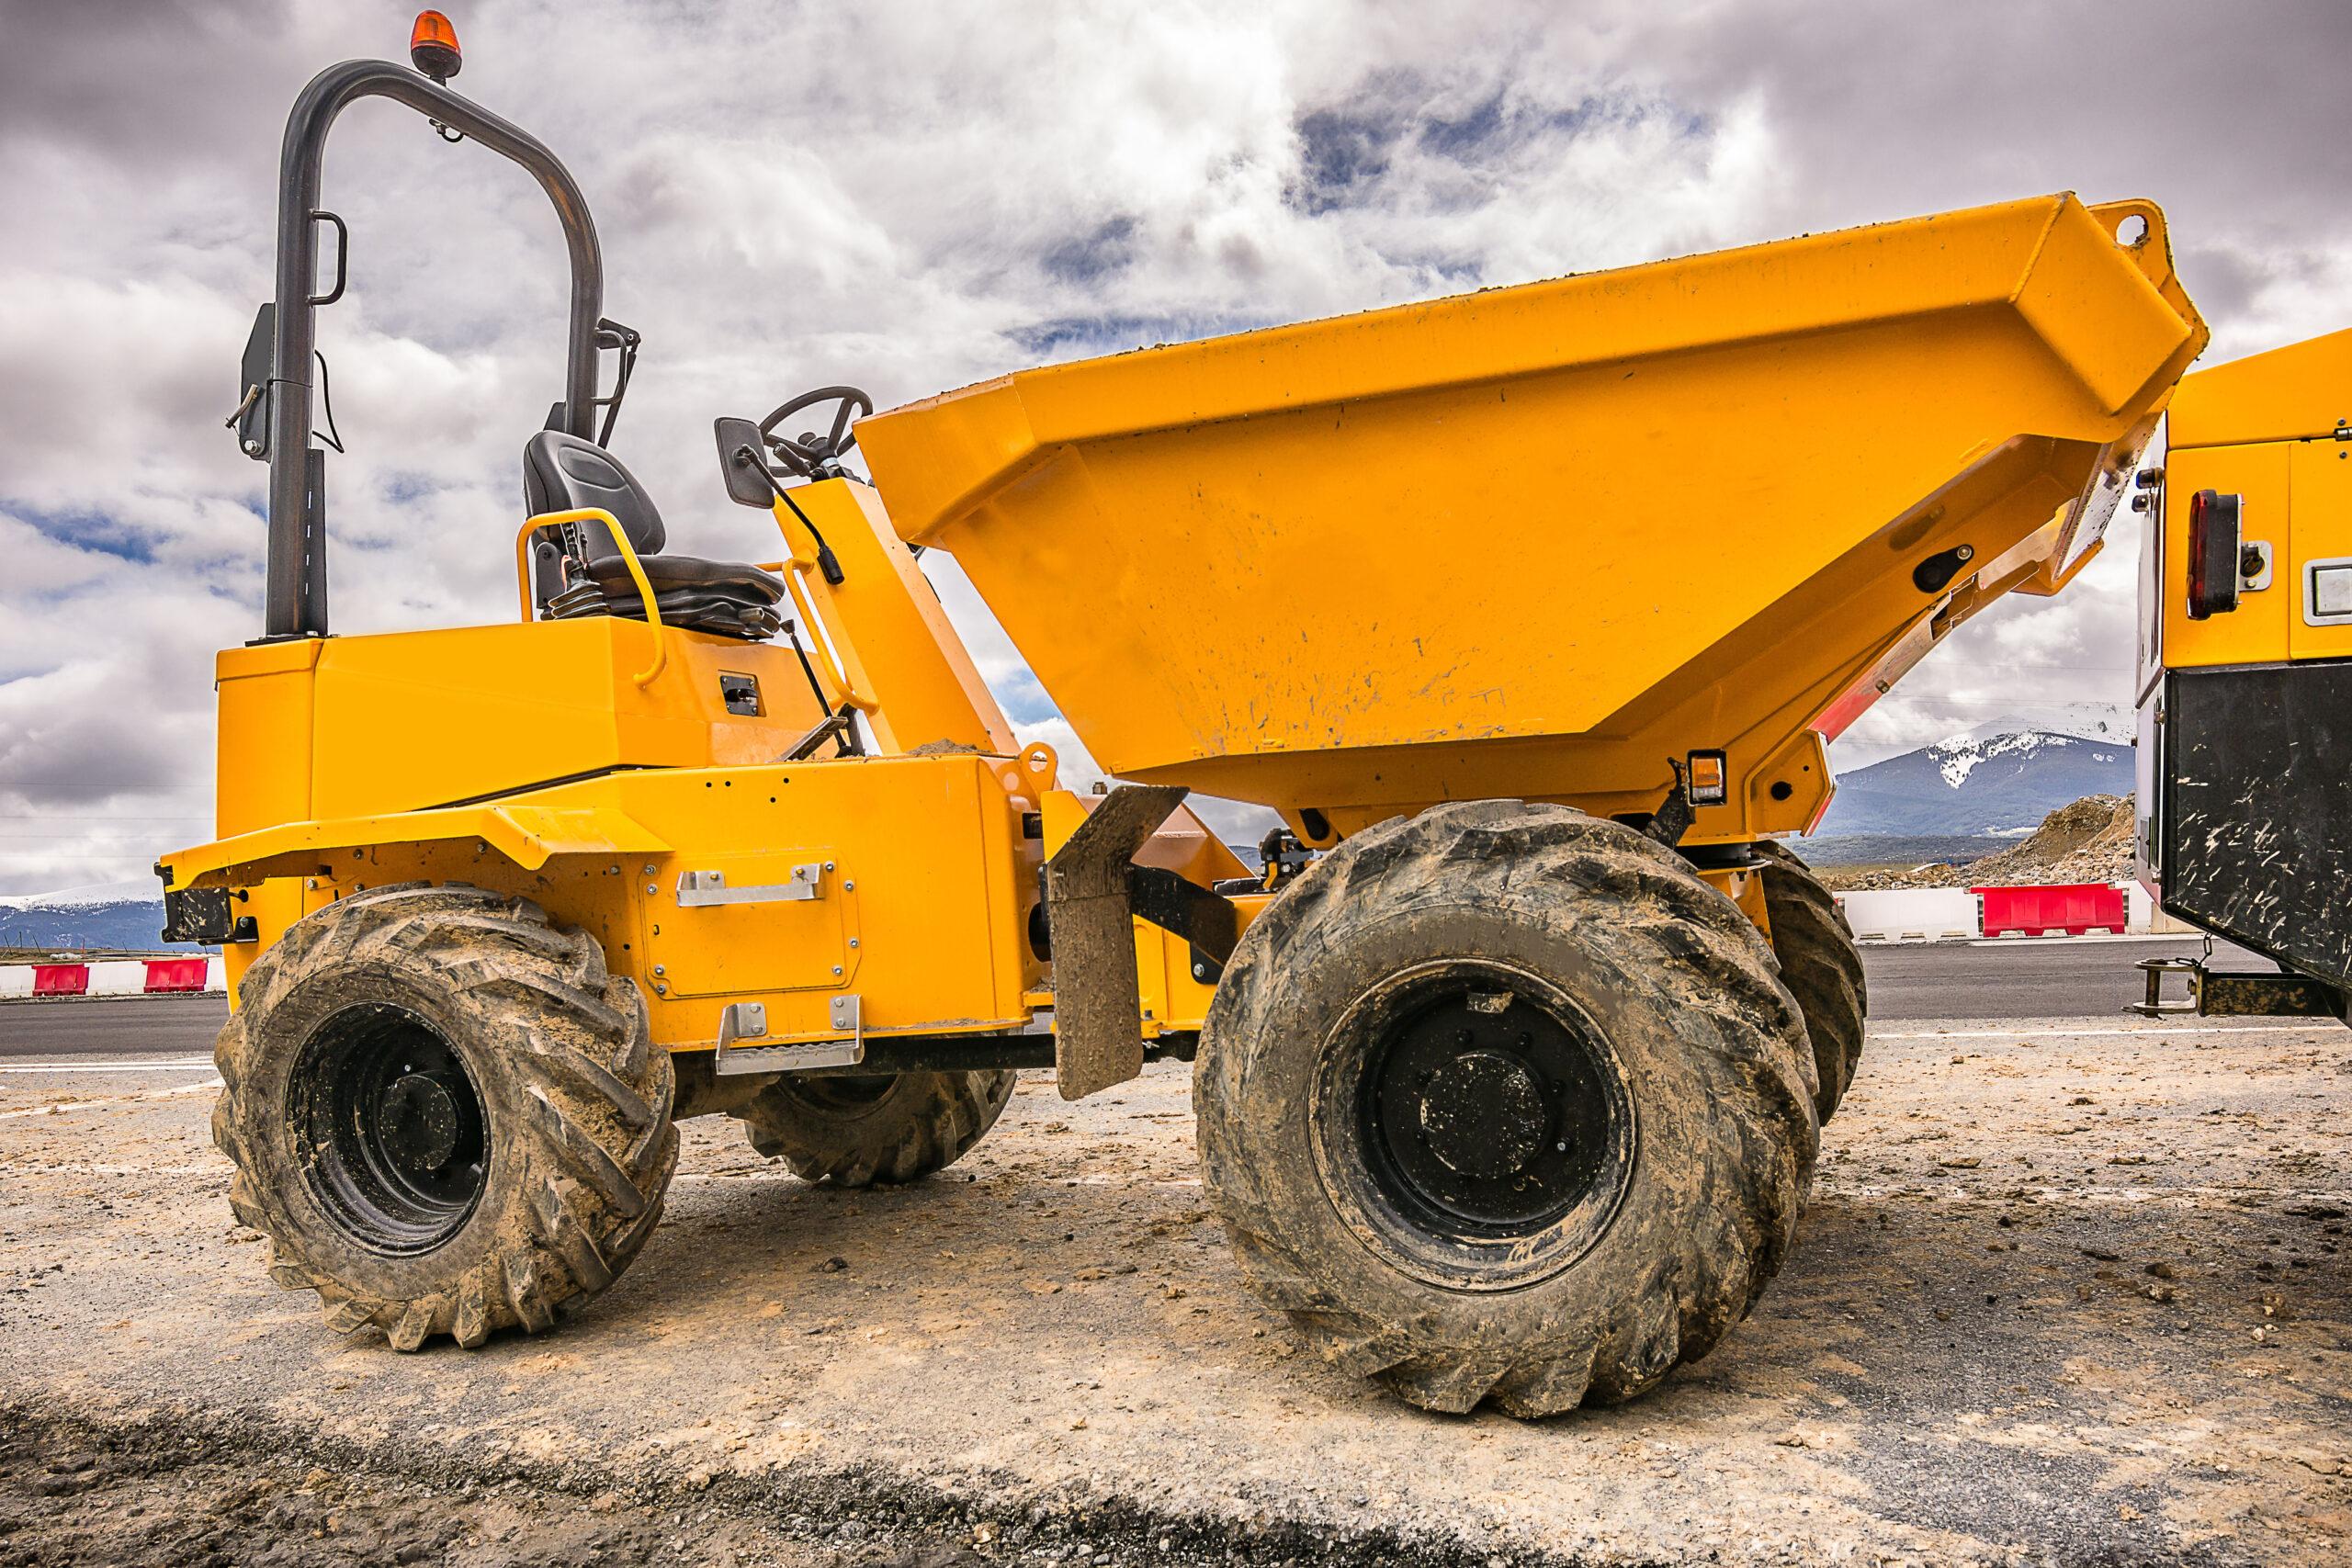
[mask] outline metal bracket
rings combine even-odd
[[[1238,942],[1240,924],[1238,908],[1227,897],[1193,883],[1165,868],[1130,864],[1126,869],[1129,901],[1134,916],[1191,942],[1194,951],[1196,977],[1212,978],[1198,974],[1204,957],[1214,971],[1220,972]]]
[[[820,897],[823,874],[831,866],[831,863],[810,863],[794,865],[787,882],[741,887],[729,887],[722,871],[687,871],[680,873],[676,891],[676,903],[682,908],[786,901],[809,901]]]
[[[2146,999],[2131,1004],[2131,1010],[2147,1017],[2184,1014],[2204,1016],[2345,1017],[2347,1003],[2344,994],[2316,977],[2283,969],[2276,973],[2225,971],[2211,968],[2206,960],[2182,957],[2154,957],[2137,962],[2146,979]],[[2177,1001],[2163,998],[2163,977],[2175,973],[2186,976],[2189,996]]]
[[[2144,1000],[2129,1004],[2132,1011],[2145,1017],[2196,1013],[2199,1010],[2194,992],[2197,976],[2202,971],[2199,961],[2188,958],[2165,956],[2139,960],[2135,965],[2143,973],[2145,984]],[[2162,994],[2165,977],[2175,973],[2188,976],[2192,993],[2188,998],[2168,1001]]]
[[[739,1042],[765,1036],[767,1030],[764,1003],[735,1003],[722,1010],[719,1039],[713,1071],[722,1076],[787,1072],[812,1068],[858,1066],[865,1061],[861,998],[850,992],[829,999],[831,1027],[850,1032],[850,1039],[763,1046],[745,1046]]]
[[[732,1003],[722,1009],[718,1045],[722,1054],[742,1039],[764,1037],[767,1032],[765,1005],[760,1002]]]

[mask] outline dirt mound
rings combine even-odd
[[[1925,886],[2106,883],[2130,880],[2133,874],[2134,807],[2132,795],[2089,795],[2052,812],[2031,835],[2007,850],[1962,864],[1935,863],[1911,867],[1824,867],[1823,879],[1839,891]]]

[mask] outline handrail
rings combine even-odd
[[[531,536],[541,529],[584,522],[600,522],[608,531],[639,593],[648,626],[651,629],[655,646],[655,660],[633,680],[641,688],[656,677],[666,665],[668,644],[654,592],[633,547],[616,517],[605,509],[586,508],[535,515],[523,525],[516,536],[518,591],[523,621],[527,624],[535,621],[528,543]]]
[[[317,235],[312,215],[319,207],[325,137],[340,110],[356,98],[379,96],[398,101],[529,170],[551,199],[565,231],[571,277],[563,426],[573,434],[591,437],[597,367],[595,335],[602,307],[601,251],[584,198],[565,166],[539,141],[503,118],[409,69],[386,60],[354,60],[331,66],[310,81],[289,114],[282,144],[277,219],[274,355],[270,390],[268,552],[264,634],[270,638],[327,635],[323,539],[317,528],[310,488],[311,368],[315,344],[313,288],[317,265]]]

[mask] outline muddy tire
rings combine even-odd
[[[1754,846],[1766,863],[1763,880],[1771,945],[1785,984],[1803,1014],[1815,1056],[1817,1084],[1815,1108],[1821,1122],[1828,1121],[1852,1081],[1865,1041],[1868,991],[1862,964],[1849,924],[1827,888],[1797,855],[1778,842],[1767,840]]]
[[[1634,1396],[1711,1348],[1745,1315],[1783,1258],[1809,1184],[1817,1144],[1812,1063],[1802,1024],[1759,932],[1671,852],[1628,829],[1560,807],[1489,801],[1444,806],[1351,837],[1287,888],[1247,931],[1216,990],[1195,1066],[1195,1102],[1207,1189],[1254,1285],[1332,1362],[1430,1410],[1465,1412],[1490,1397],[1511,1415],[1535,1416]]]
[[[1013,1071],[910,1072],[887,1076],[785,1076],[733,1114],[742,1119],[754,1149],[765,1157],[782,1159],[798,1178],[849,1188],[912,1181],[955,1162],[997,1122],[1012,1092],[1017,1076]]]
[[[247,971],[215,1053],[224,1087],[212,1116],[213,1139],[236,1165],[230,1202],[239,1221],[270,1238],[272,1279],[284,1288],[316,1292],[334,1329],[379,1328],[396,1350],[413,1351],[441,1334],[472,1348],[508,1326],[537,1332],[615,1281],[655,1225],[677,1157],[673,1068],[666,1053],[650,1046],[644,1004],[631,981],[609,976],[594,939],[554,927],[535,906],[477,889],[407,885],[355,894],[300,920]]]

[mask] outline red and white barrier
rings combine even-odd
[[[1869,942],[1930,942],[1973,938],[1981,933],[1981,900],[1972,890],[1960,888],[1905,888],[1849,892],[1835,896],[1858,941]]]
[[[2128,920],[2124,889],[2119,885],[2069,884],[2024,886],[1982,886],[1970,889],[1983,900],[1983,931],[1986,936],[2104,933],[2124,935]]]
[[[88,993],[91,973],[88,965],[78,964],[33,964],[30,994],[39,997],[60,997],[83,995]]]
[[[218,993],[226,988],[222,961],[216,955],[195,954],[171,957],[58,962],[0,966],[0,998],[54,998],[116,996]]]
[[[2061,885],[1860,890],[1834,895],[1860,942],[1929,942],[2018,936],[2154,933],[2188,931],[2185,925],[2164,915],[2135,884],[2072,884]]]
[[[200,956],[145,959],[144,992],[151,994],[172,994],[204,991],[214,988],[211,983],[212,970],[218,961]]]

